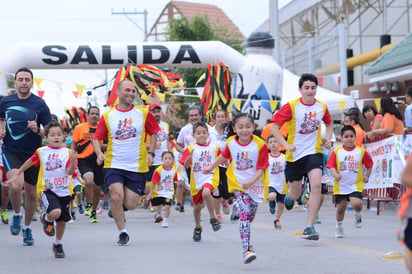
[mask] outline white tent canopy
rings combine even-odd
[[[316,98],[321,101],[327,104],[329,110],[331,114],[343,113],[343,111],[355,106],[354,100],[352,97],[331,91],[318,86]],[[281,104],[283,105],[292,100],[301,97],[301,95],[298,89],[298,82],[300,77],[294,74],[288,70],[284,69],[283,72],[283,80],[282,95]]]

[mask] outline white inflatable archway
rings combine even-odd
[[[229,66],[231,71],[235,76],[233,83],[233,96],[242,100],[241,105],[237,105],[238,109],[244,112],[249,112],[254,116],[257,123],[263,125],[273,112],[273,106],[269,105],[269,101],[280,98],[282,94],[282,72],[280,67],[272,58],[272,49],[260,48],[247,48],[246,57],[224,43],[217,41],[181,41],[177,42],[109,43],[32,43],[20,44],[0,56],[0,71],[4,73],[0,78],[0,95],[7,95],[6,75],[13,75],[18,68],[25,67],[32,69],[117,69],[126,64],[147,64],[162,68],[206,68],[208,64],[215,65],[222,62]]]

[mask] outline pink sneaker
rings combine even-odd
[[[98,214],[102,214],[102,210],[103,212],[102,208],[98,207],[96,210],[97,215]]]

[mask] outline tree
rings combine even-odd
[[[221,41],[240,52],[243,52],[242,41],[233,38],[229,35],[228,30],[222,27],[219,27],[219,22],[217,22],[212,26],[207,16],[195,16],[190,22],[185,18],[173,19],[170,23],[167,32],[167,40],[172,41]],[[185,82],[185,87],[195,87],[196,82],[204,72],[204,69],[177,69],[175,74],[180,74]]]
[[[221,41],[242,53],[243,49],[241,45],[243,41],[231,37],[231,35],[227,30],[222,27],[218,27],[220,22],[215,22],[213,27],[206,16],[196,16],[189,21],[185,18],[173,19],[170,23],[167,32],[167,41]],[[166,116],[172,130],[178,129],[187,123],[187,111],[189,106],[193,104],[199,104],[199,98],[170,96],[166,99],[169,106]],[[176,69],[175,74],[181,75],[186,87],[195,87],[195,84],[205,71],[205,69]],[[195,90],[186,89],[185,94],[197,94]]]

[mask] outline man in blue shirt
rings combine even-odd
[[[5,171],[8,178],[12,178],[17,173],[18,169],[35,151],[40,145],[45,132],[39,125],[46,126],[51,120],[51,113],[45,101],[31,92],[33,85],[33,74],[29,68],[20,68],[15,75],[15,86],[18,93],[5,97],[0,103],[0,138],[3,138],[3,159]],[[32,235],[31,222],[37,203],[36,186],[38,169],[33,167],[24,172],[18,179],[10,185],[10,198],[14,211],[13,220],[10,228],[12,235],[18,235],[22,230],[24,245],[33,245],[34,241]],[[25,217],[23,227],[21,223],[22,215],[20,207],[23,187],[25,196]]]
[[[406,104],[408,105],[405,110],[404,115],[405,126],[404,131],[405,134],[412,132],[412,116],[411,118],[412,112],[412,86],[408,88],[406,94]]]

